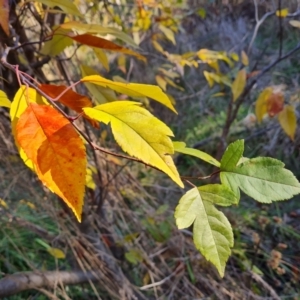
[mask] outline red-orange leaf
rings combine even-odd
[[[62,95],[58,100],[59,102],[73,110],[79,113],[83,113],[83,112],[82,108],[87,107],[92,107],[93,105],[90,99],[83,95],[77,93],[70,89]],[[63,85],[59,85],[41,84],[39,87],[42,91],[50,97],[54,99],[58,97],[61,93],[67,89],[67,87]],[[93,126],[97,128],[99,128],[99,123],[95,121],[83,114],[83,117],[87,119],[91,124]]]
[[[0,0],[0,24],[4,32],[9,36],[9,1],[7,0]]]
[[[31,102],[18,121],[16,128],[18,141],[20,146],[25,152],[28,157],[33,163],[39,179],[53,192],[62,198],[72,210],[80,222],[81,218],[85,186],[86,166],[86,154],[84,144],[81,138],[70,122],[53,107],[44,105],[38,105]]]
[[[284,98],[282,94],[280,93],[272,93],[267,102],[267,111],[270,117],[273,117],[283,110],[284,104]]]
[[[114,43],[108,40],[88,34],[83,34],[81,35],[74,35],[76,36],[69,35],[72,39],[79,43],[93,47],[98,48],[104,49],[106,50],[119,52],[137,57],[137,58],[146,62],[146,58],[140,54],[134,51],[121,46]]]

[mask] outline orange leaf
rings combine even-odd
[[[10,35],[9,30],[9,0],[0,0],[0,24],[3,30],[7,35],[8,36]]]
[[[90,99],[83,95],[77,93],[70,89],[68,91],[61,96],[58,100],[59,102],[73,110],[79,113],[83,113],[83,112],[82,108],[87,107],[92,107],[93,105]],[[67,87],[63,85],[58,86],[58,85],[41,84],[39,87],[42,91],[50,97],[54,99],[58,97],[61,93],[67,89]],[[84,118],[86,118],[95,128],[99,128],[99,123],[95,121],[83,114]]]
[[[108,40],[88,34],[85,34],[73,36],[71,34],[68,36],[77,42],[86,45],[97,48],[99,48],[111,51],[121,52],[125,54],[132,55],[145,62],[146,62],[146,58],[138,53],[134,51],[118,45]]]
[[[280,93],[272,93],[268,99],[267,104],[267,111],[270,117],[273,117],[283,110],[284,102],[284,98],[282,94]]]
[[[72,125],[67,119],[51,106],[42,105],[38,105],[34,103],[29,103],[28,107],[20,117],[16,126],[17,138],[21,148],[24,150],[29,159],[33,162],[37,174],[40,180],[53,192],[62,198],[73,211],[79,222],[81,221],[81,217],[85,187],[86,165],[86,154],[84,144],[81,138]]]

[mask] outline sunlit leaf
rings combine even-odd
[[[132,40],[132,38],[125,33],[120,30],[116,28],[110,27],[105,27],[98,24],[86,24],[75,21],[71,21],[73,22],[68,22],[60,25],[61,28],[72,30],[76,30],[92,34],[98,34],[104,36],[108,35],[108,34],[112,35],[133,47],[137,47],[136,43]]]
[[[278,17],[285,18],[288,14],[289,11],[288,8],[284,8],[280,10],[277,10],[276,12],[276,16]]]
[[[220,167],[220,162],[208,154],[204,152],[197,149],[191,148],[187,148],[185,143],[183,142],[173,142],[174,148],[175,151],[181,153],[189,155],[194,156],[209,163],[218,167]]]
[[[285,168],[283,163],[275,159],[267,157],[261,157],[245,160],[241,163],[235,163],[240,160],[243,147],[243,141],[234,142],[235,146],[229,145],[221,161],[221,172],[220,174],[221,182],[231,188],[231,189],[239,199],[239,189],[240,189],[249,196],[258,201],[264,203],[270,203],[274,201],[289,199],[295,195],[300,193],[300,184],[293,174]],[[233,160],[229,160],[231,156]]]
[[[155,78],[158,85],[160,86],[163,91],[167,91],[166,90],[167,83],[163,76],[159,75],[156,75]]]
[[[10,108],[11,106],[11,102],[8,98],[5,92],[1,90],[0,91],[0,106],[2,107],[6,107]]]
[[[6,33],[8,37],[10,35],[9,26],[9,0],[0,0],[0,25],[5,33]]]
[[[111,51],[118,52],[119,52],[137,57],[137,58],[146,62],[146,58],[140,54],[134,51],[118,45],[113,42],[110,41],[90,34],[84,34],[80,35],[69,35],[73,40],[79,43],[90,46],[90,47],[99,48]]]
[[[258,122],[261,122],[264,116],[267,112],[267,110],[268,100],[271,95],[273,90],[272,89],[271,87],[267,87],[261,92],[255,104],[255,112],[257,119]]]
[[[124,83],[112,81],[105,78],[99,75],[94,75],[90,76],[86,76],[81,79],[81,82],[87,83],[91,83],[110,88],[114,90],[119,93],[125,94],[132,97],[148,97],[157,101],[164,105],[175,112],[176,111],[169,98],[158,86],[142,84],[130,83]]]
[[[132,156],[139,158],[144,162],[161,170],[171,177],[179,186],[183,187],[183,184],[179,176],[176,168],[170,155],[174,153],[173,144],[169,137],[173,135],[172,131],[162,122],[145,109],[141,108],[139,103],[130,101],[117,101],[90,108],[84,108],[84,112],[90,117],[106,124],[110,124],[112,129],[113,134],[117,142],[125,152]]]
[[[65,0],[35,0],[46,5],[51,8],[55,7],[56,6],[66,13],[69,14],[77,16],[82,16],[82,15],[77,8],[73,1]]]
[[[237,75],[233,83],[231,88],[233,96],[233,101],[236,101],[240,96],[244,90],[244,89],[246,85],[246,71],[245,69],[241,69],[237,74]]]
[[[281,126],[287,135],[293,140],[295,135],[297,124],[297,120],[294,107],[290,105],[286,105],[282,111],[278,114],[278,119]]]
[[[93,50],[98,59],[103,66],[106,70],[107,71],[109,71],[110,70],[109,63],[106,53],[101,49],[97,48],[93,48]]]
[[[155,49],[159,52],[162,53],[164,53],[164,49],[162,47],[157,41],[153,40],[152,39],[152,44]]]
[[[211,201],[204,201],[201,194],[201,191],[196,187],[189,191],[181,198],[177,207],[176,206],[175,215],[176,223],[179,229],[187,228],[194,223],[193,230],[193,237],[196,247],[208,261],[211,261],[216,267],[221,277],[223,278],[226,264],[231,252],[230,248],[233,247],[233,235],[231,226],[224,214],[216,209]]]
[[[71,89],[69,89],[60,97],[59,97],[57,101],[58,101],[64,105],[75,111],[79,113],[83,113],[82,107],[92,107],[93,105],[90,99],[83,95],[79,94],[75,92]],[[41,84],[39,87],[43,92],[52,98],[55,99],[63,92],[67,89],[67,86],[61,85],[60,85]],[[83,117],[87,119],[91,124],[93,126],[97,128],[99,128],[99,127],[98,123],[83,114]]]
[[[93,178],[93,175],[97,173],[97,171],[95,167],[89,166],[88,167],[86,171],[86,176],[85,185],[89,188],[93,190],[97,189],[96,188],[96,184]]]
[[[85,185],[86,167],[86,155],[83,141],[72,125],[67,119],[51,106],[42,105],[38,105],[34,103],[30,103],[19,119],[16,128],[16,135],[19,145],[23,149],[27,156],[33,163],[37,174],[40,180],[53,192],[60,196],[72,210],[79,222],[81,220],[81,214],[82,210]]]

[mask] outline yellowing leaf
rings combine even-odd
[[[127,71],[126,70],[126,58],[125,56],[121,54],[121,55],[118,56],[118,67],[125,75]]]
[[[133,47],[137,47],[136,43],[132,40],[132,38],[123,32],[116,28],[110,27],[105,27],[98,24],[85,24],[75,21],[71,21],[73,22],[68,22],[60,25],[60,28],[62,28],[70,30],[76,30],[89,33],[92,34],[98,34],[104,36],[108,35],[108,34],[112,35],[128,44],[129,45]]]
[[[93,174],[96,174],[97,172],[96,168],[92,166],[89,166],[86,171],[86,178],[85,185],[89,188],[93,190],[97,189],[96,188],[96,184],[93,178]]]
[[[157,41],[153,40],[152,39],[152,44],[155,49],[159,52],[164,53],[164,49],[162,47]]]
[[[97,104],[101,104],[109,102],[114,101],[118,98],[117,97],[114,91],[110,89],[99,86],[86,82],[85,85],[95,100],[96,100]],[[85,65],[81,65],[80,67],[83,78],[84,76],[93,75],[98,75],[97,71],[90,67]]]
[[[88,34],[84,34],[80,35],[69,35],[73,40],[79,43],[90,46],[91,47],[99,48],[111,51],[119,52],[137,57],[137,58],[146,62],[146,58],[140,54],[134,51],[118,45],[108,40]]]
[[[8,98],[5,92],[1,90],[0,91],[0,106],[5,107],[6,107],[10,108],[11,106],[11,102]]]
[[[93,48],[93,50],[98,59],[103,66],[106,70],[107,71],[111,70],[110,69],[108,60],[107,56],[103,50],[98,48]]]
[[[130,101],[118,101],[115,102],[99,105],[93,108],[84,108],[84,112],[90,117],[106,124],[110,123],[114,137],[123,150],[132,156],[136,157],[146,163],[159,169],[171,177],[179,186],[184,187],[176,168],[170,155],[174,153],[173,145],[169,136],[173,136],[172,131],[162,122],[156,118],[148,111],[140,107],[139,103]]]
[[[173,86],[173,87],[182,91],[184,91],[184,88],[183,88],[175,83],[175,82],[167,77],[164,78],[167,83],[171,86]]]
[[[281,126],[287,135],[293,140],[294,140],[295,133],[297,125],[297,120],[294,107],[290,105],[286,105],[282,111],[278,114],[278,119]]]
[[[37,93],[36,89],[29,88],[25,86],[21,86],[17,92],[11,104],[10,114],[12,130],[12,133],[14,137],[16,145],[19,151],[20,155],[24,162],[30,169],[35,170],[32,162],[27,156],[24,151],[20,146],[16,138],[16,126],[18,121],[20,117],[26,109],[29,103],[48,104],[47,100]]]
[[[0,0],[0,24],[3,30],[7,35],[8,36],[10,35],[9,28],[9,0]]]
[[[83,141],[70,122],[53,107],[44,105],[39,105],[31,103],[20,117],[16,127],[16,135],[19,145],[23,149],[27,156],[33,163],[37,174],[40,180],[52,191],[62,198],[74,213],[80,223],[82,210],[85,185],[86,167],[86,155]]]
[[[289,22],[291,26],[298,28],[300,28],[300,21],[294,20],[290,20]]]
[[[249,64],[249,59],[245,51],[242,51],[241,54],[241,59],[242,63],[244,66],[248,66]]]
[[[166,81],[161,75],[156,75],[155,77],[157,84],[161,87],[163,91],[166,91],[167,82]]]
[[[214,84],[214,78],[212,77],[212,73],[210,72],[204,71],[203,73],[210,87],[212,88]]]
[[[209,63],[210,63],[217,60],[222,60],[226,62],[231,68],[233,65],[232,61],[230,60],[226,54],[226,53],[219,52],[206,49],[202,49],[197,52],[198,57],[204,62]]]
[[[169,41],[171,41],[175,46],[176,42],[174,32],[170,29],[161,24],[160,23],[159,28],[162,31]]]
[[[257,119],[258,122],[260,123],[267,112],[268,106],[268,100],[271,95],[273,91],[271,87],[267,87],[262,91],[257,100],[255,106],[255,112]]]
[[[285,18],[288,14],[288,8],[283,8],[285,9],[277,10],[276,12],[276,16],[278,17]]]
[[[94,75],[90,76],[86,76],[81,79],[81,82],[87,83],[91,83],[95,84],[112,89],[119,93],[125,94],[132,97],[148,97],[153,99],[159,102],[175,112],[176,111],[169,98],[158,86],[142,84],[130,83],[124,83],[112,81],[105,78],[99,75]]]
[[[65,259],[65,255],[63,251],[57,248],[50,247],[48,248],[47,249],[47,250],[51,255],[57,259]]]
[[[56,29],[53,33],[53,35],[50,40],[47,40],[41,50],[41,53],[45,55],[55,56],[59,54],[67,47],[73,45],[73,40],[69,37],[68,36],[69,30],[67,30],[59,28],[60,29]]]
[[[8,205],[7,204],[4,200],[0,198],[0,205],[5,208],[8,209]]]
[[[237,74],[237,75],[233,83],[231,88],[232,90],[233,97],[233,101],[236,101],[242,93],[244,90],[246,83],[246,71],[245,69],[241,69]]]
[[[82,16],[82,15],[77,8],[73,2],[68,0],[35,0],[42,3],[52,8],[56,6],[66,13],[69,14],[77,16]]]

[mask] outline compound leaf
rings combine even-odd
[[[162,122],[156,118],[149,112],[147,110],[140,107],[140,103],[129,101],[118,101],[96,106],[93,108],[84,108],[83,110],[89,117],[104,123],[111,125],[113,134],[117,142],[125,152],[132,156],[139,158],[144,162],[161,170],[171,177],[179,186],[184,187],[173,161],[170,155],[173,154],[174,150],[172,142],[168,136],[173,136],[172,131]]]

